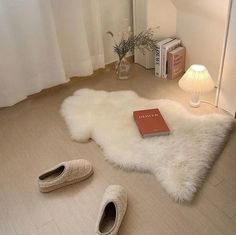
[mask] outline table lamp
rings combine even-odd
[[[179,87],[183,89],[183,90],[191,93],[191,98],[190,105],[195,108],[200,106],[200,102],[199,97],[200,99],[200,94],[203,93],[211,91],[214,87],[215,86],[213,81],[208,71],[205,66],[196,64],[195,64],[190,67],[179,81]]]

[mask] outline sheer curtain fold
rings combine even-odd
[[[94,70],[99,68],[104,67],[104,52],[102,38],[101,20],[99,2],[98,0],[71,0],[68,4],[68,0],[52,0],[53,12],[54,14],[59,43],[61,48],[62,56],[65,69],[66,75],[70,77],[75,76],[86,76],[92,74]],[[72,22],[77,22],[76,24],[72,24]],[[82,65],[78,67],[78,63]]]
[[[9,106],[14,104],[24,99],[29,95],[38,92],[43,89],[66,82],[67,78],[74,76],[86,76],[91,74],[96,69],[104,66],[104,59],[101,29],[100,12],[98,0],[73,0],[69,1],[63,0],[0,0],[0,100],[0,107]]]

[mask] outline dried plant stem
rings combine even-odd
[[[114,44],[114,50],[118,56],[119,60],[116,69],[116,73],[119,68],[122,60],[122,59],[126,56],[128,52],[132,52],[136,49],[141,50],[144,54],[145,49],[151,51],[153,51],[157,49],[157,39],[154,38],[154,32],[152,29],[150,29],[143,31],[136,35],[131,35],[126,39],[125,40],[122,36],[121,40],[117,43],[114,37],[114,34],[110,31],[106,32],[113,38]]]

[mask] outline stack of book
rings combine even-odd
[[[176,38],[166,38],[158,43],[157,46],[157,50],[155,54],[155,75],[160,78],[163,78],[174,79],[183,75],[185,71],[185,57],[186,52],[185,48],[181,45],[181,40]]]

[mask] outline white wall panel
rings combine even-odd
[[[223,75],[222,75],[220,91],[219,98],[219,107],[224,109],[233,115],[235,115],[236,109],[236,1],[234,0],[233,1],[233,2],[230,21],[228,39],[226,49],[225,59],[223,69]]]

